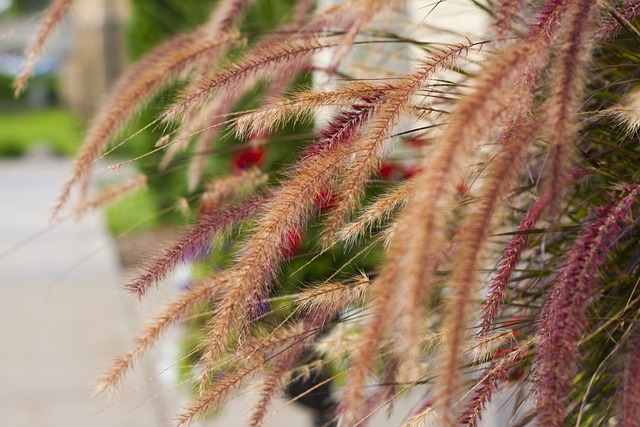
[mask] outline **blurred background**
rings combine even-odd
[[[46,0],[2,0],[0,4],[0,196],[3,202],[0,225],[0,363],[0,424],[23,427],[68,426],[163,426],[180,403],[178,394],[167,393],[174,383],[169,374],[157,375],[158,367],[170,365],[176,348],[160,349],[135,372],[125,390],[143,384],[147,378],[156,376],[137,392],[111,407],[108,398],[91,398],[97,376],[107,367],[114,356],[128,349],[132,337],[140,328],[141,313],[119,290],[127,272],[113,242],[112,231],[102,212],[91,213],[78,222],[66,220],[54,225],[48,223],[55,197],[70,170],[71,159],[81,142],[86,123],[127,62],[125,24],[132,15],[128,0],[79,0],[47,44],[25,94],[18,99],[13,98],[11,82],[23,65],[25,48],[35,35]]]

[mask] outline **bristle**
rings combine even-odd
[[[211,181],[205,185],[205,191],[200,198],[200,211],[207,212],[219,207],[230,200],[234,196],[239,196],[246,192],[252,192],[266,183],[269,176],[256,168],[250,168],[237,174],[223,177]]]
[[[453,262],[453,270],[449,285],[452,290],[452,298],[448,301],[443,322],[443,328],[445,332],[445,344],[440,365],[442,371],[439,382],[443,401],[450,402],[461,388],[462,380],[461,368],[464,363],[461,350],[467,340],[466,333],[469,326],[472,309],[471,305],[477,292],[478,273],[485,260],[488,240],[495,221],[495,216],[514,185],[527,149],[534,141],[539,128],[536,122],[517,123],[510,129],[505,141],[498,148],[498,152],[488,166],[489,170],[481,193],[471,208],[472,210],[461,225],[456,239],[458,246]],[[446,414],[450,409],[444,409]]]
[[[486,336],[494,326],[500,304],[503,302],[507,285],[526,247],[530,237],[530,233],[549,207],[550,193],[545,191],[532,205],[516,230],[514,235],[505,246],[500,258],[495,273],[490,278],[488,296],[481,312],[480,328],[477,336]],[[582,169],[572,171],[562,185],[567,186],[589,171]]]
[[[336,234],[335,241],[340,242],[348,246],[353,245],[369,231],[377,225],[386,223],[393,213],[404,208],[412,196],[415,190],[415,180],[411,179],[399,185],[370,204],[365,209],[356,220],[343,226]]]
[[[604,111],[605,114],[614,117],[615,121],[625,128],[626,133],[630,136],[636,134],[640,129],[640,89],[635,89],[626,96],[624,98],[620,103]]]
[[[386,281],[380,276],[373,287],[374,291],[373,301],[369,306],[372,310],[372,315],[365,327],[354,351],[338,409],[339,425],[352,426],[361,421],[368,413],[368,398],[365,385],[368,377],[372,371],[376,361],[380,343],[387,329],[387,321],[393,311],[389,302],[393,293],[391,282]]]
[[[16,78],[13,84],[16,98],[25,90],[28,80],[31,76],[36,63],[45,44],[51,35],[68,11],[74,0],[53,0],[51,4],[44,13],[44,17],[39,29],[38,34],[26,49],[25,54],[27,58],[22,72]]]
[[[215,384],[201,393],[177,419],[177,427],[180,427],[188,425],[195,420],[203,417],[223,404],[230,396],[235,391],[243,385],[247,381],[256,375],[260,372],[260,366],[249,365],[243,367],[238,370],[227,373],[216,379]]]
[[[534,23],[529,27],[527,37],[528,39],[545,38],[549,41],[552,39],[560,24],[560,18],[565,12],[570,2],[566,0],[547,0],[543,3]]]
[[[208,114],[212,117],[207,128],[198,138],[196,142],[196,154],[191,162],[187,173],[188,187],[191,191],[195,189],[205,168],[209,153],[218,135],[222,120],[226,114],[228,114],[231,107],[238,102],[245,93],[244,87],[233,93],[233,96],[226,96],[217,98],[216,102],[209,104],[214,106]],[[273,99],[278,96],[291,85],[296,76],[296,73],[282,73],[269,83],[266,99]],[[255,132],[250,135],[248,144],[255,146],[258,145],[266,140],[266,132]],[[247,87],[252,83],[249,79],[245,85]],[[265,103],[268,107],[269,102]]]
[[[492,24],[495,30],[497,41],[503,41],[507,38],[512,35],[514,29],[521,19],[518,15],[522,12],[525,2],[522,0],[499,0],[497,6],[495,7],[496,15]]]
[[[475,385],[472,397],[457,421],[457,425],[467,427],[476,427],[481,420],[482,413],[487,404],[491,401],[493,395],[498,389],[500,385],[506,381],[509,373],[517,364],[520,359],[530,350],[529,348],[532,343],[528,343],[516,344],[491,361],[490,365],[484,370],[481,378]]]
[[[108,188],[100,192],[95,196],[83,201],[74,207],[73,212],[74,216],[78,219],[91,210],[95,210],[113,202],[118,199],[142,188],[147,184],[147,177],[144,175],[139,175],[130,179],[118,186],[112,188]]]
[[[243,17],[243,13],[254,0],[221,0],[217,2],[208,19],[201,27],[202,38],[210,40],[217,40],[221,37],[227,37],[231,35],[240,35],[236,27],[238,21]],[[199,57],[194,66],[194,71],[185,90],[187,92],[197,89],[201,83],[207,79],[211,74],[213,69],[217,68],[219,58],[223,57],[227,54],[229,46],[225,45],[214,51],[209,52]],[[182,121],[184,125],[198,116],[197,109],[187,114]]]
[[[207,363],[213,363],[223,346],[226,338],[235,325],[241,322],[251,322],[247,317],[250,307],[262,300],[270,288],[270,283],[280,266],[291,254],[285,249],[292,231],[302,229],[311,215],[317,210],[317,198],[331,186],[331,181],[340,170],[343,160],[343,142],[340,130],[346,131],[351,127],[360,125],[360,123],[348,123],[331,137],[322,138],[315,144],[322,144],[326,149],[304,159],[266,202],[259,217],[256,222],[253,233],[240,252],[238,261],[228,272],[229,281],[232,285],[220,305],[217,313],[210,326],[211,333],[207,339],[207,351],[204,356]],[[247,282],[253,285],[246,286]]]
[[[277,73],[286,68],[288,73],[298,69],[311,54],[334,44],[331,40],[323,41],[311,36],[291,40],[287,40],[281,43],[277,43],[272,40],[267,39],[253,48],[243,59],[234,62],[211,77],[199,82],[198,87],[188,92],[164,114],[162,120],[166,122],[171,122],[179,118],[187,116],[196,106],[201,105],[216,94],[234,93],[247,79],[251,79],[263,73]]]
[[[466,348],[463,353],[469,354],[471,362],[475,364],[480,364],[488,362],[495,356],[496,351],[506,347],[513,343],[519,332],[507,327],[506,322],[499,330],[481,337],[475,337],[467,341]]]
[[[574,5],[570,6],[562,21],[563,25],[559,35],[561,43],[560,51],[557,57],[551,84],[551,92],[543,109],[545,122],[546,138],[549,142],[547,166],[544,172],[544,184],[550,193],[550,201],[551,213],[564,194],[563,184],[566,179],[571,163],[571,156],[578,130],[576,115],[582,101],[586,65],[589,61],[589,55],[592,39],[592,22],[596,16],[597,6],[597,0],[582,0]]]
[[[640,418],[640,338],[639,340],[637,327],[632,341],[631,350],[625,358],[625,362],[622,393],[622,399],[623,413],[618,426],[621,427],[636,427]]]
[[[432,407],[427,407],[422,410],[416,414],[406,422],[401,425],[401,427],[436,427],[441,425],[439,415],[437,411]]]
[[[195,286],[169,305],[163,312],[147,325],[142,335],[135,339],[136,345],[132,351],[116,358],[111,368],[104,373],[99,380],[99,386],[97,392],[102,393],[117,388],[123,378],[137,360],[156,343],[163,333],[171,326],[185,319],[197,305],[212,298],[217,291],[218,287],[218,282],[212,281],[208,281]]]
[[[306,339],[308,335],[317,331],[305,330],[303,321],[297,321],[287,324],[280,324],[274,331],[269,331],[266,335],[262,334],[257,334],[241,342],[234,353],[243,361],[254,360],[260,360],[265,363],[280,352],[292,345],[297,341]]]
[[[267,412],[268,406],[273,398],[284,386],[288,379],[286,373],[292,369],[304,350],[304,345],[296,343],[277,357],[273,367],[269,371],[264,379],[260,393],[260,399],[253,409],[250,421],[248,426],[255,427],[262,425]]]
[[[229,112],[225,109],[222,109],[220,104],[222,100],[217,100],[219,101],[206,104],[196,111],[192,112],[189,117],[185,118],[182,124],[177,130],[171,142],[165,145],[166,149],[162,158],[158,165],[159,169],[166,170],[177,154],[187,149],[194,138],[208,138],[210,135],[213,139],[220,130],[220,126],[226,122],[224,116]],[[200,155],[205,155],[209,153],[203,153]]]
[[[314,161],[304,162],[290,180],[284,182],[279,190],[275,192],[263,207],[261,216],[256,222],[254,233],[241,250],[238,261],[229,272],[230,289],[222,301],[210,328],[211,333],[207,339],[207,350],[206,357],[207,363],[213,363],[220,351],[226,338],[234,326],[242,322],[251,322],[246,317],[251,306],[258,303],[266,294],[270,288],[270,284],[280,265],[290,254],[284,248],[292,230],[301,229],[307,221],[309,216],[316,208],[315,201],[319,193],[326,188],[340,163],[336,158],[338,149],[325,153],[322,159],[318,158]]]
[[[604,42],[613,38],[621,31],[625,28],[633,28],[633,22],[640,14],[640,2],[634,1],[628,1],[623,4],[618,6],[611,12],[603,16],[596,32],[595,41],[600,42]]]
[[[228,33],[233,27],[238,19],[242,17],[244,11],[254,0],[222,0],[217,2],[216,7],[211,14],[207,23],[204,25],[205,33],[208,37],[216,37],[220,34]]]
[[[360,423],[369,413],[370,408],[366,385],[368,377],[374,374],[374,368],[378,359],[379,350],[389,329],[391,321],[397,313],[395,305],[400,295],[395,285],[397,278],[403,274],[399,268],[398,258],[402,255],[398,252],[388,252],[385,267],[372,284],[372,301],[365,307],[370,314],[363,325],[363,329],[354,348],[349,369],[338,409],[339,425],[351,426]]]
[[[276,103],[276,99],[282,96],[285,91],[293,84],[297,74],[291,73],[283,73],[276,77],[269,85],[268,90],[265,96],[264,107],[262,108],[269,108],[272,104]],[[268,140],[268,133],[264,127],[263,129],[250,134],[246,143],[255,148],[265,144]]]
[[[523,90],[513,89],[516,82],[531,65],[532,56],[527,53],[537,45],[536,41],[512,46],[497,58],[481,73],[474,92],[467,95],[456,108],[442,137],[437,143],[431,156],[422,166],[423,172],[416,176],[416,181],[425,184],[417,186],[414,198],[399,219],[399,229],[388,252],[403,251],[400,261],[401,276],[398,284],[410,298],[399,301],[404,316],[419,317],[423,301],[431,285],[433,269],[442,257],[445,225],[456,194],[456,183],[463,179],[465,168],[472,157],[474,147],[488,136],[487,123],[498,123],[509,105],[510,113],[517,111],[526,111],[526,97],[521,96]],[[453,382],[441,385],[439,404],[444,404],[443,421],[448,426],[453,419],[452,408],[459,384]],[[534,50],[536,56],[544,54]],[[447,362],[449,369],[454,365]],[[385,260],[384,269],[389,262]]]
[[[195,226],[172,246],[166,250],[163,255],[149,265],[144,272],[126,285],[125,289],[139,297],[144,296],[153,283],[162,280],[169,271],[174,268],[176,264],[191,257],[207,248],[213,236],[244,220],[259,209],[263,200],[260,196],[231,206],[203,213]]]
[[[506,245],[500,259],[497,269],[490,281],[488,295],[481,316],[479,336],[486,336],[494,326],[500,304],[503,302],[507,285],[512,275],[529,240],[530,235],[529,232],[538,222],[548,203],[549,197],[545,194],[536,201],[530,208],[517,229],[515,234]]]
[[[218,137],[225,120],[231,109],[245,93],[245,90],[256,82],[252,80],[246,82],[247,86],[232,93],[227,96],[218,97],[203,109],[204,114],[199,116],[205,119],[205,128],[195,137],[195,151],[190,161],[187,173],[187,187],[189,191],[194,191],[197,187],[210,157],[210,153]],[[187,129],[191,128],[187,122]]]
[[[153,50],[118,81],[109,99],[98,113],[88,131],[82,147],[74,162],[71,176],[63,186],[53,211],[52,218],[56,218],[66,203],[74,186],[79,184],[82,189],[86,186],[90,169],[110,141],[155,93],[172,83],[179,75],[193,64],[200,56],[232,41],[227,37],[214,41],[201,41],[199,29],[194,32],[181,35],[164,43]]]
[[[365,423],[370,416],[380,411],[384,407],[386,407],[386,413],[389,417],[392,413],[394,408],[394,399],[398,394],[399,385],[398,384],[399,380],[397,359],[394,355],[390,355],[385,361],[385,364],[380,375],[380,383],[377,387],[377,391],[368,399],[367,406],[367,418],[361,420],[360,424]],[[405,385],[402,390],[409,389]]]
[[[317,336],[314,332],[325,325],[326,322],[330,321],[335,313],[323,310],[319,310],[309,314],[301,322],[301,332],[302,338],[298,339],[285,349],[274,357],[270,362],[271,368],[263,381],[259,402],[254,408],[249,425],[255,427],[262,425],[269,404],[274,396],[287,382],[287,372],[295,368],[296,363],[308,347],[313,344]]]
[[[388,84],[360,84],[345,86],[332,91],[322,92],[311,90],[296,92],[291,98],[273,101],[255,111],[238,117],[234,123],[237,135],[241,137],[256,133],[269,133],[289,122],[294,124],[311,119],[319,107],[331,106],[346,107],[350,105],[356,106],[360,104],[372,104],[366,98],[373,96],[390,88]]]
[[[465,162],[473,146],[487,132],[486,123],[495,123],[510,103],[504,97],[503,87],[512,92],[513,80],[522,74],[529,58],[522,55],[522,50],[532,49],[530,45],[512,47],[511,51],[500,57],[483,73],[474,93],[469,95],[460,103],[443,136],[423,168],[423,172],[416,176],[416,181],[429,184],[417,186],[414,198],[398,220],[398,227],[381,270],[375,289],[383,291],[381,295],[374,295],[374,301],[386,301],[375,305],[374,318],[363,333],[364,343],[355,354],[345,387],[345,393],[340,407],[342,419],[346,422],[356,422],[363,416],[364,404],[363,390],[366,377],[371,371],[379,343],[390,321],[396,313],[413,318],[420,318],[421,297],[428,295],[433,270],[441,257],[441,248],[444,242],[443,229],[455,190],[455,182],[462,177]],[[412,307],[408,313],[406,307]],[[419,295],[420,301],[414,299]]]
[[[177,421],[180,426],[204,419],[254,377],[262,379],[259,400],[248,421],[254,427],[264,424],[272,398],[306,372],[330,365],[339,401],[330,414],[341,427],[363,426],[385,406],[390,412],[401,393],[426,385],[429,393],[402,425],[476,426],[496,391],[514,384],[535,396],[517,396],[537,406],[519,421],[557,427],[574,418],[636,426],[640,403],[637,332],[633,322],[639,300],[633,282],[640,258],[635,246],[640,196],[633,150],[640,128],[640,96],[632,69],[640,8],[637,1],[563,0],[503,0],[475,3],[490,13],[493,24],[477,42],[442,43],[438,19],[424,32],[414,13],[432,19],[431,10],[385,0],[345,0],[311,15],[317,0],[295,0],[273,22],[255,23],[252,0],[217,0],[204,24],[157,47],[123,77],[92,125],[54,210],[54,219],[77,192],[86,192],[92,166],[149,99],[169,85],[180,87],[176,101],[161,114],[139,132],[158,124],[167,127],[155,148],[119,164],[156,161],[155,154],[165,152],[156,179],[170,180],[181,194],[168,206],[196,222],[124,287],[140,299],[180,264],[213,259],[212,277],[195,283],[146,325],[129,352],[118,357],[100,380],[99,392],[112,391],[172,324],[189,320],[193,339],[186,354],[197,364],[188,374],[198,391]],[[73,0],[53,0],[15,88],[20,93],[47,38]],[[79,214],[145,185],[142,177],[89,198],[82,198],[75,211]],[[601,377],[623,362],[627,379]],[[294,81],[313,81],[313,87],[286,93]],[[299,285],[296,278],[325,275],[324,281]],[[287,125],[315,121],[294,136]],[[224,141],[231,129],[244,142],[234,145]],[[580,183],[575,178],[588,168],[594,178]],[[493,250],[512,234],[499,259]],[[315,360],[296,370],[308,353]],[[184,168],[187,180],[172,178]]]
[[[165,169],[176,154],[187,147],[190,139],[197,134],[212,120],[222,121],[220,116],[226,113],[232,102],[228,100],[212,104],[208,104],[192,112],[184,119],[175,139],[169,147],[159,165],[160,169]],[[222,0],[217,3],[209,18],[208,22],[201,26],[202,37],[214,41],[231,34],[235,34],[234,27],[244,11],[253,0]],[[229,45],[222,45],[218,48],[200,56],[194,65],[197,68],[187,87],[187,91],[194,90],[198,87],[199,83],[207,78],[218,59],[227,53]],[[210,135],[200,137],[200,139],[214,138],[219,127],[214,124],[206,128],[204,132]],[[228,108],[222,109],[220,104],[226,104]]]
[[[351,17],[351,21],[347,27],[342,29],[344,34],[340,42],[331,54],[331,63],[329,67],[330,71],[335,70],[351,51],[357,36],[374,18],[389,6],[388,0],[356,0],[351,3],[351,8],[350,13]]]
[[[536,383],[538,419],[540,425],[553,427],[562,425],[565,415],[565,400],[569,391],[574,373],[577,348],[584,329],[585,311],[597,294],[597,286],[600,270],[606,261],[606,255],[616,241],[621,225],[633,220],[630,214],[632,207],[639,201],[640,185],[631,184],[623,187],[626,194],[619,199],[598,209],[593,220],[585,224],[580,235],[570,250],[550,290],[540,315],[538,336],[540,341],[534,366]]]
[[[466,44],[451,45],[434,54],[422,62],[416,71],[407,77],[400,79],[393,84],[392,89],[386,92],[384,98],[378,103],[368,126],[367,132],[356,139],[352,152],[355,160],[345,172],[341,181],[340,189],[336,196],[338,201],[325,220],[325,232],[323,236],[323,242],[326,247],[333,238],[335,231],[339,229],[356,206],[363,193],[367,180],[379,166],[385,151],[384,145],[402,113],[406,112],[412,98],[418,91],[424,88],[428,80],[437,72],[448,68],[451,64],[455,64],[458,58],[468,52],[475,44],[470,42]]]
[[[366,301],[371,290],[372,284],[367,276],[362,276],[345,283],[327,283],[317,287],[312,287],[295,295],[295,302],[302,312],[316,312],[323,311],[331,313],[337,313],[342,309],[349,306],[361,304]]]
[[[215,316],[210,325],[210,334],[207,340],[206,365],[211,366],[224,346],[234,326],[251,322],[249,316],[251,306],[259,303],[268,293],[272,280],[281,265],[291,254],[285,249],[292,232],[303,229],[310,217],[318,208],[316,201],[321,194],[331,188],[334,179],[341,169],[348,151],[346,153],[344,135],[351,134],[365,122],[364,117],[335,126],[334,133],[325,135],[311,145],[319,147],[304,157],[290,174],[290,178],[286,180],[276,189],[265,203],[257,220],[252,233],[239,254],[237,262],[228,272],[229,289],[222,301]]]

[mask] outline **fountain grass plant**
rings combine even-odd
[[[192,403],[178,418],[178,426],[206,416],[249,382],[260,381],[263,387],[249,425],[261,425],[272,399],[298,376],[330,365],[337,391],[335,418],[341,426],[365,425],[370,416],[419,384],[430,387],[423,404],[406,418],[405,425],[476,426],[496,390],[519,388],[535,409],[514,414],[513,425],[640,425],[639,330],[640,247],[638,241],[640,89],[639,2],[580,0],[500,0],[477,4],[492,22],[483,39],[436,43],[388,30],[411,26],[397,1],[350,0],[333,7],[314,9],[312,1],[299,0],[282,26],[267,34],[243,33],[236,29],[251,0],[219,0],[206,23],[157,46],[126,73],[94,120],[58,200],[54,219],[68,207],[73,190],[79,190],[81,207],[92,166],[112,142],[121,142],[126,125],[162,89],[179,82],[182,87],[169,107],[148,125],[167,129],[154,150],[165,154],[159,167],[186,174],[188,184],[179,205],[192,209],[194,221],[189,231],[124,287],[133,296],[144,299],[180,261],[202,259],[209,271],[147,325],[130,352],[119,357],[100,379],[100,391],[114,390],[133,365],[173,324],[190,321],[195,338],[190,360],[195,391]],[[412,68],[362,79],[342,71],[351,51],[383,44],[412,47]],[[279,161],[264,161],[283,141],[282,126],[315,120],[319,110],[330,117],[312,133],[290,137]],[[40,34],[28,52],[32,59],[73,0],[55,0],[47,11]],[[312,72],[327,78],[331,83],[315,88],[293,86],[297,74]],[[258,85],[261,89],[258,106],[241,112],[234,107]],[[313,283],[295,283],[288,274],[317,265]],[[220,155],[229,166],[223,171],[207,168]],[[424,19],[429,24],[429,5],[416,2]],[[15,87],[22,90],[30,69],[28,65]],[[175,162],[182,149],[187,151],[188,164]],[[332,61],[320,65],[313,58],[328,54]],[[323,356],[308,360],[309,351]]]

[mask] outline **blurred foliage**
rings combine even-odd
[[[17,156],[24,155],[32,148],[39,145],[50,147],[56,154],[70,156],[77,152],[82,137],[83,129],[80,121],[69,112],[62,109],[46,109],[42,110],[7,113],[0,115],[0,156]]]
[[[173,224],[185,224],[185,216],[171,209],[177,200],[194,200],[196,195],[188,193],[186,183],[186,168],[192,156],[197,155],[190,151],[177,155],[166,171],[158,171],[158,164],[165,151],[148,154],[167,130],[150,127],[142,131],[116,151],[116,155],[126,158],[133,158],[145,155],[134,164],[149,178],[149,197],[144,199],[154,204],[156,212],[162,213],[159,222]],[[179,33],[193,28],[204,21],[216,2],[195,0],[131,0],[131,17],[126,28],[127,49],[132,60],[138,59],[157,44]],[[291,18],[293,0],[261,0],[252,3],[239,27],[243,33],[261,34],[271,31]],[[228,173],[231,160],[235,152],[241,149],[240,142],[223,128],[214,149],[222,155],[211,157],[204,175],[205,179]],[[265,170],[277,164],[296,147],[302,145],[283,135],[291,135],[292,129],[285,130],[274,137],[284,139],[270,148],[265,164]],[[173,98],[180,88],[175,87],[158,95],[131,129],[140,129],[153,120]],[[243,110],[257,105],[263,87],[258,87],[254,93],[246,97],[238,103],[236,110]],[[240,52],[233,48],[228,55],[229,59],[237,56]],[[310,83],[310,77],[305,75],[297,84]],[[115,233],[121,231],[120,227],[110,229]],[[299,128],[295,131],[305,133],[305,129]],[[108,220],[112,225],[118,221]]]
[[[126,29],[127,47],[131,58],[137,59],[157,44],[175,34],[192,29],[206,18],[215,0],[130,0],[132,14]]]
[[[113,235],[120,236],[135,230],[137,232],[149,230],[157,228],[160,224],[156,210],[153,196],[146,190],[141,191],[137,191],[110,204],[106,208],[106,220],[108,229]]]
[[[9,7],[5,13],[10,14],[14,14],[39,11],[45,8],[48,4],[48,0],[14,0]]]

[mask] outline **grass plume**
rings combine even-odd
[[[37,35],[26,49],[26,62],[21,73],[16,78],[13,85],[14,89],[14,93],[17,98],[26,88],[28,79],[30,78],[37,61],[47,41],[53,32],[67,13],[73,3],[73,0],[54,0],[44,13],[44,17],[38,31]]]

